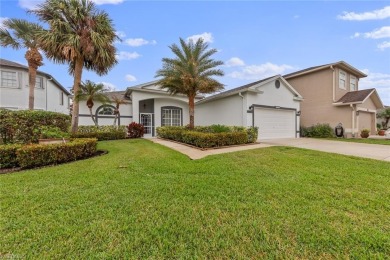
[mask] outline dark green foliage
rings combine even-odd
[[[31,168],[55,164],[72,161],[88,157],[96,153],[97,139],[76,139],[72,141],[67,143],[45,145],[35,144],[31,145],[27,145],[22,147],[16,151],[18,164],[23,168]]]
[[[10,168],[17,167],[18,165],[17,157],[16,156],[16,151],[22,146],[19,144],[12,144],[8,145],[0,145],[0,169],[5,168]]]
[[[252,143],[256,142],[258,130],[257,127],[251,127],[249,128],[233,126],[233,127],[221,125],[213,125],[211,126],[197,126],[192,130],[185,127],[161,127],[157,128],[157,133],[159,137],[163,138],[177,141],[196,146],[202,148],[208,148],[225,146],[243,144],[248,143]]]
[[[329,138],[334,137],[334,129],[328,124],[318,124],[308,127],[301,126],[300,133],[301,133],[301,137],[305,137],[324,138]]]
[[[141,124],[134,122],[133,122],[127,126],[128,133],[128,137],[131,138],[140,138],[144,136],[144,126]]]
[[[13,111],[2,109],[0,109],[0,135],[4,144],[11,143],[37,143],[41,134],[39,130],[42,126],[51,127],[56,127],[63,132],[67,132],[70,125],[70,116],[60,113],[45,111],[33,111],[29,110]]]
[[[36,130],[40,132],[40,139],[60,138],[67,138],[71,135],[67,132],[64,132],[59,129],[58,127],[48,126],[43,126]]]
[[[78,132],[74,134],[71,135],[72,138],[97,138],[99,141],[104,140],[110,140],[125,139],[126,137],[126,126],[113,126],[109,125],[111,126],[79,126],[78,128]]]

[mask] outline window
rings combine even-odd
[[[41,77],[36,77],[36,81],[35,88],[43,89],[43,78]]]
[[[346,89],[346,74],[345,72],[340,70],[339,73],[339,88],[342,89]]]
[[[1,71],[1,87],[15,88],[19,88],[17,77],[17,73],[16,72],[8,71]]]
[[[357,84],[357,79],[356,77],[351,75],[350,78],[350,91],[355,91],[357,90],[357,86],[356,82]]]
[[[105,106],[101,108],[100,107],[98,114],[101,115],[114,115],[114,108],[109,106]]]
[[[162,110],[162,126],[181,126],[182,124],[182,110],[181,108],[173,107],[163,107]]]

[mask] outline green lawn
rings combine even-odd
[[[360,138],[325,138],[328,140],[338,141],[351,142],[362,143],[373,144],[390,145],[390,140],[388,139],[378,139]]]
[[[323,258],[389,258],[390,251],[390,163],[285,147],[275,147],[211,156],[194,161],[179,153],[146,140],[100,141],[99,148],[111,151],[108,155],[63,165],[20,172],[0,176],[0,257],[15,257],[12,259],[36,259],[145,258]]]

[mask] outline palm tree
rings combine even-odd
[[[97,10],[95,4],[89,0],[47,0],[42,4],[38,5],[38,7],[30,12],[36,14],[41,21],[49,23],[49,30],[42,30],[38,35],[41,47],[45,53],[47,57],[55,62],[69,64],[69,73],[74,76],[74,80],[73,85],[74,93],[78,93],[79,88],[81,81],[83,68],[94,71],[99,75],[105,75],[117,62],[115,55],[116,51],[114,43],[117,37],[111,20],[106,12]],[[78,125],[79,103],[75,100],[72,113],[72,125],[71,130],[73,134],[77,131]]]
[[[91,118],[96,126],[98,126],[97,122],[94,115],[93,114],[92,109],[94,105],[94,100],[100,102],[104,104],[108,102],[109,102],[109,98],[105,95],[106,89],[104,85],[102,84],[95,84],[94,82],[87,80],[86,82],[81,84],[80,88],[75,96],[75,101],[80,102],[78,101],[86,100],[86,104],[89,109]]]
[[[36,78],[38,67],[43,65],[42,60],[43,60],[42,56],[39,52],[39,45],[36,35],[38,31],[42,30],[41,26],[35,23],[29,22],[25,20],[19,19],[8,19],[3,22],[3,27],[0,27],[0,45],[4,47],[10,47],[17,50],[23,48],[27,49],[25,56],[28,63],[29,85],[29,99],[28,106],[30,110],[34,110],[34,93],[36,82]]]
[[[114,113],[115,117],[114,121],[113,126],[115,126],[118,118],[119,116],[119,108],[121,104],[125,104],[126,102],[127,101],[120,96],[116,95],[115,94],[112,98],[112,100],[115,104],[115,108]]]
[[[224,63],[221,61],[216,61],[210,58],[214,54],[218,51],[215,49],[208,49],[208,44],[204,43],[203,39],[199,38],[195,44],[193,41],[186,42],[180,37],[180,42],[181,48],[175,44],[171,45],[169,47],[176,57],[174,58],[162,58],[163,65],[162,69],[158,70],[155,77],[162,77],[158,82],[161,88],[166,88],[170,94],[183,94],[188,97],[189,105],[189,116],[190,122],[189,127],[194,128],[194,114],[195,98],[197,94],[207,94],[223,89],[223,85],[211,77],[214,76],[222,76],[224,75],[223,71],[214,68]]]

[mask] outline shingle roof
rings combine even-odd
[[[219,98],[227,96],[234,93],[246,90],[253,86],[268,80],[277,76],[273,76],[254,82],[238,87],[222,92],[214,95],[210,96],[198,101],[197,103],[201,103],[205,102]]]
[[[130,98],[125,95],[126,91],[113,91],[111,92],[106,92],[105,95],[112,101],[113,101],[115,97],[123,98],[125,100],[129,102],[131,101]]]
[[[21,69],[28,70],[28,66],[23,65],[18,63],[3,59],[0,58],[0,67],[3,66],[15,68],[19,68]],[[45,76],[50,79],[51,78],[57,86],[63,90],[68,96],[71,95],[69,91],[60,84],[54,77],[49,74],[38,70],[37,72]]]
[[[369,95],[370,97],[371,93],[376,89],[364,89],[366,90],[352,91],[347,93],[336,102],[337,103],[346,103],[363,102]]]

